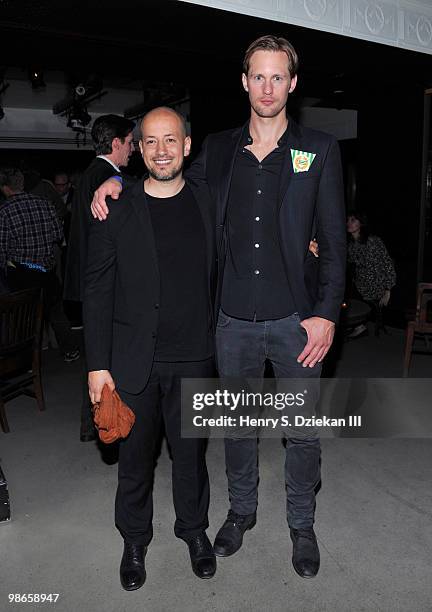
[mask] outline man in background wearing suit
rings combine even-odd
[[[59,171],[54,175],[54,179],[53,183],[55,188],[62,200],[65,206],[65,215],[63,219],[63,228],[65,241],[68,245],[69,238],[72,206],[72,202],[74,195],[74,191],[69,175],[64,171]]]
[[[134,149],[132,133],[135,125],[131,120],[115,115],[105,115],[97,118],[94,122],[91,133],[96,156],[89,166],[81,176],[72,203],[72,210],[64,285],[64,300],[81,303],[83,299],[84,278],[87,254],[88,233],[92,218],[89,207],[95,190],[107,179],[115,175],[121,176],[121,167],[127,166],[130,157]],[[83,358],[83,393],[81,413],[80,439],[84,442],[94,440],[96,436],[94,428],[87,386],[87,370],[84,353]]]
[[[262,378],[266,361],[271,363],[276,379],[320,378],[323,360],[331,346],[344,292],[346,248],[342,169],[337,141],[331,135],[299,126],[286,113],[286,104],[297,83],[298,56],[287,39],[268,35],[255,40],[246,51],[243,66],[242,82],[250,102],[250,119],[242,127],[208,136],[186,176],[207,181],[216,209],[216,241],[218,253],[218,284],[216,304],[219,310],[216,334],[216,350],[219,375],[224,378]],[[287,496],[287,519],[293,544],[292,562],[296,572],[303,578],[313,578],[319,571],[320,555],[314,530],[315,490],[320,480],[320,443],[316,429],[304,428],[300,431],[286,431],[285,479]],[[244,533],[255,525],[258,499],[258,451],[257,438],[225,439],[225,453],[230,505],[227,518],[216,536],[214,547],[216,555],[224,557],[234,554],[242,545]],[[108,212],[102,198],[107,195],[117,198],[121,187],[114,179],[99,189],[92,204],[93,214],[103,220]],[[317,236],[319,247],[319,259],[309,249],[310,239]]]
[[[73,196],[75,191],[72,185],[69,175],[64,171],[60,169],[54,176],[53,184],[60,198],[62,199],[65,209],[63,220],[63,230],[64,238],[61,250],[61,260],[59,268],[59,274],[61,274],[61,279],[64,279],[67,254],[67,246],[69,242]]]
[[[190,149],[190,137],[186,135],[185,120],[171,108],[156,108],[142,119],[140,149],[150,177],[139,181],[111,206],[111,214],[105,224],[94,221],[89,237],[84,306],[84,325],[89,375],[90,396],[93,402],[99,401],[103,386],[116,387],[122,399],[135,413],[136,420],[128,437],[120,442],[118,480],[115,512],[116,524],[124,539],[124,550],[120,568],[121,584],[125,590],[135,590],[142,586],[146,577],[144,558],[152,536],[152,491],[156,444],[163,421],[172,455],[172,486],[176,519],[174,529],[176,536],[187,542],[193,571],[199,578],[210,579],[216,571],[216,562],[212,547],[205,532],[208,526],[209,483],[205,459],[206,440],[181,437],[181,378],[210,378],[214,376],[214,319],[213,315],[215,264],[213,214],[207,187],[203,182],[185,182],[182,173],[183,161]]]

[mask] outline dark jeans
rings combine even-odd
[[[318,378],[321,372],[321,363],[312,368],[304,368],[296,362],[307,341],[307,334],[300,324],[300,319],[297,313],[283,319],[253,322],[230,317],[221,311],[218,318],[216,337],[217,361],[220,378],[237,377],[263,378],[266,358],[270,361],[276,378]],[[287,496],[287,518],[289,526],[296,529],[312,527],[314,521],[315,499],[315,488],[320,479],[320,443],[316,431],[312,430],[307,434],[301,432],[295,437],[287,436],[286,444],[285,477]],[[225,439],[225,452],[230,502],[233,511],[240,514],[250,514],[256,511],[258,496],[258,452],[257,437],[249,438]]]
[[[152,494],[155,459],[155,450],[163,419],[168,442],[172,455],[172,489],[176,518],[174,530],[176,536],[186,540],[191,536],[196,535],[208,528],[209,483],[205,459],[206,439],[190,439],[181,437],[181,378],[213,378],[215,374],[214,359],[198,362],[154,362],[150,378],[144,390],[139,395],[132,395],[118,389],[121,398],[135,412],[136,420],[128,437],[120,442],[117,491],[115,513],[116,524],[126,542],[148,545],[153,536],[152,523],[153,507]]]
[[[69,322],[64,312],[62,300],[60,283],[54,270],[43,272],[18,265],[17,263],[16,268],[8,268],[7,281],[12,291],[17,291],[35,287],[43,289],[44,317],[51,324],[62,354],[76,349],[76,345],[73,340]]]

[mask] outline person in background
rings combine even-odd
[[[381,238],[369,233],[367,217],[364,212],[353,212],[347,217],[348,247],[348,262],[353,268],[353,281],[355,289],[363,300],[371,304],[377,312],[388,305],[392,289],[396,283],[396,275],[393,262]],[[365,324],[360,324],[349,334],[349,338],[356,338],[367,333],[367,328]]]
[[[55,173],[54,180],[54,186],[59,195],[62,199],[66,207],[64,219],[64,236],[67,244],[68,241],[70,228],[71,214],[71,209],[74,191],[69,175],[63,171]]]
[[[41,177],[41,174],[37,170],[25,167],[22,171],[24,176],[25,185],[24,183],[24,191],[50,201],[54,205],[57,215],[61,221],[63,220],[66,214],[66,206],[63,200],[51,181]]]
[[[69,243],[70,228],[71,222],[71,210],[74,191],[69,175],[63,171],[59,171],[54,176],[54,186],[66,207],[63,219],[63,227],[64,239],[62,244],[61,259],[61,276],[64,277],[67,255],[67,247]]]
[[[6,198],[0,209],[0,267],[6,276],[8,285],[12,291],[16,291],[33,287],[43,288],[45,317],[52,326],[65,361],[69,362],[78,359],[80,354],[72,335],[69,322],[64,314],[60,286],[55,270],[55,248],[63,238],[61,223],[52,204],[47,200],[24,191],[24,176],[18,168],[0,168],[0,189]]]
[[[56,190],[59,194],[65,204],[68,205],[72,202],[73,190],[71,182],[68,174],[63,171],[59,171],[54,175],[54,179],[53,183]]]
[[[81,305],[83,298],[85,270],[87,259],[87,247],[89,228],[93,220],[90,210],[90,204],[95,190],[108,178],[114,175],[121,176],[121,167],[126,167],[134,150],[133,137],[134,122],[120,116],[110,114],[98,117],[94,122],[91,133],[96,156],[80,177],[72,203],[71,222],[65,272],[64,287],[64,299]],[[87,367],[84,353],[83,357],[81,422],[80,431],[80,438],[82,442],[91,441],[96,439],[87,385]]]

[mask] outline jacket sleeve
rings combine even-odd
[[[199,181],[206,180],[207,176],[207,161],[208,141],[208,137],[206,137],[202,145],[201,149],[199,153],[185,173],[185,177],[189,179]]]
[[[382,239],[377,236],[370,236],[369,240],[371,247],[371,258],[375,263],[377,276],[381,278],[384,284],[382,291],[390,290],[396,285],[396,274],[393,262]]]
[[[346,250],[346,231],[343,180],[342,170],[339,147],[336,139],[332,138],[323,167],[318,192],[316,207],[317,236],[319,247],[319,261],[318,298],[313,310],[313,316],[318,316],[336,322],[338,321],[345,288]]]
[[[84,330],[88,370],[94,370],[111,369],[112,338],[116,262],[116,252],[115,243],[111,233],[111,226],[110,219],[103,222],[93,220],[89,230],[87,261],[85,278],[83,308]]]

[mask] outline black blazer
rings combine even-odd
[[[287,274],[287,278],[299,315],[303,318],[318,316],[337,322],[344,293],[346,254],[346,239],[342,168],[337,140],[333,136],[297,125],[290,117],[290,128],[284,165],[285,171],[280,178],[279,199],[279,240]],[[201,152],[188,171],[187,176],[206,181],[216,206],[217,246],[219,264],[217,302],[220,295],[227,245],[226,213],[231,179],[237,150],[244,127],[209,135],[204,142]],[[294,173],[290,149],[317,154],[307,172]],[[319,260],[309,252],[309,240],[316,235],[319,245]]]
[[[87,243],[89,228],[93,221],[90,206],[95,191],[105,180],[118,173],[110,163],[103,159],[96,157],[81,176],[72,201],[70,226],[64,284],[64,299],[76,301],[82,301],[83,297],[84,281],[87,247]]]
[[[110,371],[117,386],[130,393],[138,393],[146,386],[152,366],[158,327],[160,284],[157,256],[149,208],[143,196],[143,180],[139,180],[131,189],[124,191],[118,201],[109,201],[110,213],[106,222],[92,221],[89,235],[84,297],[84,326],[88,371],[106,369]],[[216,263],[215,255],[214,226],[211,203],[206,185],[202,182],[188,181],[199,207],[205,228],[207,261],[209,305],[214,304]],[[209,311],[209,323],[213,324],[213,313]]]

